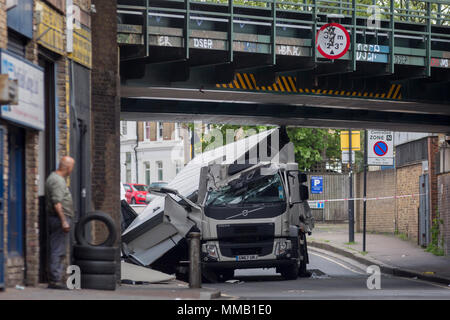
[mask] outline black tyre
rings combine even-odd
[[[299,243],[300,253],[303,258],[304,259],[300,261],[300,264],[298,272],[299,277],[310,277],[311,273],[307,271],[308,258],[307,245],[306,240],[306,236],[303,232],[300,236],[304,243],[303,245],[300,244],[300,240]]]
[[[232,269],[224,269],[217,273],[219,283],[220,282],[225,282],[232,279],[234,276],[234,270]]]
[[[82,260],[75,260],[73,264],[79,266],[82,274],[84,273],[87,274],[115,274],[117,265],[115,261],[102,261]]]
[[[90,246],[74,245],[73,248],[74,260],[82,260],[105,261],[114,261],[118,258],[120,253],[118,247],[106,247]]]
[[[137,199],[133,198],[132,197],[131,204],[136,204],[136,200]]]
[[[78,243],[78,244],[86,246],[94,246],[89,243],[84,237],[84,228],[87,223],[91,221],[96,220],[100,221],[104,223],[108,229],[108,238],[102,243],[95,246],[98,247],[104,246],[107,247],[111,247],[115,242],[117,238],[117,234],[114,222],[110,216],[105,213],[101,212],[93,212],[83,217],[78,223],[75,230],[75,237]]]
[[[284,278],[287,280],[296,280],[298,276],[298,265],[296,262],[286,266],[280,268],[280,272],[283,278]]]
[[[81,277],[81,288],[84,289],[110,290],[115,290],[116,288],[116,278],[115,274],[108,275],[104,274],[83,274],[82,272]]]

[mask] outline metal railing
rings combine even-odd
[[[427,75],[431,74],[431,59],[432,43],[450,43],[450,29],[445,27],[450,26],[450,2],[446,0],[428,0],[424,1],[414,0],[256,0],[252,1],[240,0],[170,0],[160,1],[142,0],[142,5],[127,5],[128,0],[118,0],[118,14],[129,14],[156,15],[183,20],[184,47],[186,58],[189,58],[189,38],[192,20],[198,19],[225,24],[228,35],[228,60],[233,62],[233,44],[236,24],[253,25],[269,29],[272,63],[276,64],[276,44],[277,32],[279,28],[311,32],[308,37],[302,37],[311,39],[313,49],[315,45],[315,35],[320,27],[328,23],[330,19],[338,20],[352,35],[351,56],[353,63],[353,70],[356,70],[356,41],[357,35],[362,36],[373,35],[384,38],[388,42],[390,49],[389,56],[390,72],[394,73],[396,39],[401,38],[419,40],[421,44],[417,49],[425,49]],[[376,28],[364,22],[377,17],[379,22]],[[143,19],[143,32],[147,33],[148,20]],[[144,41],[148,55],[148,37],[144,37]],[[312,50],[312,58],[317,62],[316,50]]]

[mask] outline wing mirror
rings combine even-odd
[[[300,173],[299,171],[298,176],[299,182],[300,184],[306,182],[307,182],[307,175],[304,173]]]
[[[300,190],[299,188],[300,196],[300,200],[304,201],[309,199],[309,190],[307,186],[301,185],[300,186]]]

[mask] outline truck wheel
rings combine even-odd
[[[287,280],[296,280],[298,276],[299,270],[297,262],[295,262],[288,266],[282,267],[280,268],[280,272],[283,278],[284,278]]]
[[[304,244],[302,245],[300,244],[300,240],[299,242],[300,253],[302,257],[303,255],[303,260],[301,260],[298,272],[299,277],[310,277],[311,275],[312,274],[308,271],[307,270],[308,256],[306,240],[306,236],[303,232],[301,235],[301,236],[304,242]],[[300,237],[299,236],[299,241],[300,239]]]
[[[220,270],[222,271],[218,272],[218,278],[219,282],[225,282],[232,279],[234,276],[234,270],[232,269],[226,269],[224,270]]]

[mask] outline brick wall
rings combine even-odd
[[[403,198],[399,198],[396,200],[397,214],[397,231],[406,235],[410,239],[416,241],[418,240],[418,210],[420,201],[418,196],[412,198],[408,197]],[[419,194],[419,178],[422,173],[422,164],[416,164],[403,167],[397,169],[397,175],[396,179],[397,189],[397,196],[412,194]]]
[[[7,21],[6,4],[6,0],[0,0],[0,48],[6,48],[7,46]]]
[[[38,182],[39,174],[38,170],[39,152],[39,135],[38,131],[30,129],[26,129],[25,146],[25,208],[24,219],[25,223],[24,228],[25,239],[24,244],[24,254],[26,261],[21,257],[9,256],[7,252],[8,224],[7,218],[8,214],[7,201],[9,180],[7,180],[9,175],[8,170],[9,166],[8,151],[8,138],[5,133],[4,161],[5,215],[5,246],[6,270],[5,278],[7,287],[14,287],[16,284],[33,286],[37,285],[39,280],[39,261],[40,257],[39,236],[39,215]],[[56,92],[58,103],[58,126],[59,130],[58,151],[59,149],[58,157],[68,154],[69,125],[70,113],[67,102],[67,89],[66,84],[68,80],[68,58],[65,56],[61,56],[56,62],[57,66],[56,75]],[[0,0],[0,48],[6,48],[8,36],[7,20],[7,14],[5,8],[6,0]],[[25,54],[26,59],[35,64],[38,64],[39,51],[39,47],[36,41],[37,34],[34,32],[34,38],[26,43]],[[14,124],[0,119],[0,125],[4,125],[6,129]],[[36,26],[36,19],[37,13],[34,11],[33,20],[33,25]],[[64,37],[64,46],[66,41]],[[46,177],[40,177],[42,180]]]
[[[428,154],[429,164],[428,162],[429,170],[429,181],[430,191],[429,189],[430,195],[430,226],[431,224],[431,220],[435,218],[438,207],[438,188],[437,173],[440,169],[436,167],[437,162],[436,161],[439,156],[439,139],[436,135],[436,137],[428,137]]]
[[[438,208],[440,219],[442,219],[443,224],[440,226],[441,235],[443,235],[443,243],[444,251],[446,255],[450,255],[450,173],[446,173],[438,176],[437,178],[438,192],[439,190],[438,199]]]
[[[116,223],[117,229],[120,235],[120,123],[119,85],[118,72],[117,23],[115,2],[99,0],[91,1],[96,7],[96,13],[91,17],[93,52],[92,86],[92,165],[94,169],[92,177],[92,198],[94,208],[110,214]],[[104,229],[97,225],[94,229],[94,240],[104,237]],[[107,185],[109,192],[104,192]]]
[[[38,188],[38,163],[39,157],[38,153],[39,143],[39,134],[35,131],[28,130],[26,134],[26,153],[25,157],[26,193],[26,203],[25,218],[26,224],[25,228],[26,236],[26,246],[25,250],[26,262],[26,285],[34,286],[38,284],[39,276],[39,211]]]
[[[366,208],[366,225],[367,231],[380,232],[395,232],[395,199],[387,199],[383,200],[367,201]],[[389,169],[391,170],[373,171],[367,172],[367,198],[376,197],[395,196],[395,169]],[[359,233],[363,230],[363,201],[357,201],[355,205],[355,214],[356,228]],[[363,197],[364,179],[363,173],[359,173],[356,178],[356,197]]]

